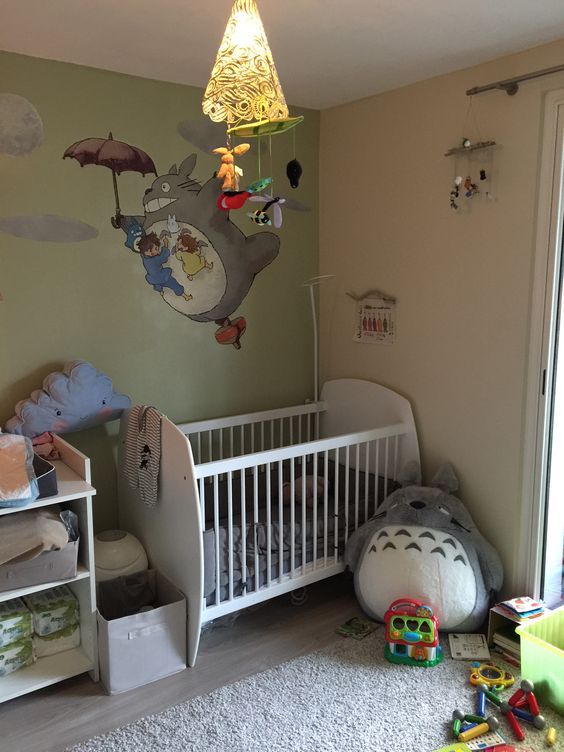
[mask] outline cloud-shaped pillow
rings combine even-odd
[[[33,437],[47,431],[57,434],[62,434],[82,430],[119,418],[123,410],[131,406],[130,397],[114,392],[111,379],[88,362],[77,360],[66,363],[62,371],[53,372],[44,379],[42,389],[33,391],[29,398],[19,401],[15,407],[15,416],[8,420],[5,427],[7,432]]]

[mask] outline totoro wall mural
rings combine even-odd
[[[174,163],[166,173],[158,175],[153,160],[141,149],[115,139],[110,131],[108,138],[86,138],[66,148],[63,158],[75,158],[82,167],[91,164],[104,166],[111,169],[116,206],[111,226],[123,230],[125,246],[138,256],[144,268],[146,283],[174,310],[196,322],[214,322],[217,326],[214,337],[218,343],[241,347],[240,340],[246,329],[246,320],[242,316],[231,318],[246,296],[256,275],[277,257],[280,243],[278,236],[269,232],[261,232],[247,236],[230,220],[229,211],[220,200],[226,194],[217,173],[203,185],[191,176],[198,160],[195,153],[187,156],[178,168]],[[152,172],[157,176],[142,198],[143,215],[122,215],[120,206],[116,176],[125,171],[134,171],[145,175]],[[244,191],[230,192],[230,198],[250,197],[250,192],[271,182],[269,178]]]
[[[191,177],[196,163],[196,154],[191,154],[178,167],[174,164],[167,172],[157,177],[143,197],[144,214],[139,216],[119,216],[119,225],[126,235],[125,245],[139,256],[145,270],[145,280],[172,308],[196,322],[214,322],[219,327],[215,333],[217,342],[240,347],[240,338],[246,327],[245,319],[230,319],[246,296],[256,275],[277,257],[280,243],[278,236],[267,231],[247,236],[230,220],[229,213],[218,209],[217,201],[222,192],[221,184],[214,176],[202,185]]]

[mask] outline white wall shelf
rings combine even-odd
[[[96,492],[91,485],[90,459],[59,437],[55,437],[55,443],[62,459],[55,461],[58,491],[56,495],[39,500],[26,507],[0,509],[0,516],[57,504],[77,513],[80,535],[78,574],[72,578],[0,592],[0,602],[48,589],[57,585],[67,584],[79,601],[80,615],[81,645],[77,648],[39,659],[34,664],[0,678],[0,703],[88,671],[94,681],[98,681],[98,668],[96,622],[96,599],[94,557],[92,499]]]

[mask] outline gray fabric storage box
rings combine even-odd
[[[0,592],[20,588],[30,587],[34,585],[74,578],[77,574],[77,564],[79,545],[79,540],[68,542],[65,547],[57,551],[45,551],[35,558],[15,563],[8,562],[0,566]]]
[[[108,694],[120,693],[163,678],[186,668],[186,601],[181,592],[159,573],[155,571],[157,600],[161,605],[151,610],[108,621],[97,611],[100,678]]]
[[[55,466],[43,458],[34,453],[33,462],[33,469],[37,478],[39,494],[38,499],[49,497],[58,494],[58,488]]]

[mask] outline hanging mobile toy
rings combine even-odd
[[[291,187],[296,189],[299,185],[299,182],[303,172],[302,166],[296,158],[294,158],[288,162],[286,170],[288,179]]]
[[[456,211],[459,207],[456,201],[459,197],[459,188],[463,180],[461,176],[457,176],[454,181],[454,185],[450,193],[450,208]]]
[[[267,188],[272,182],[272,178],[268,177],[254,182],[242,191],[224,191],[218,198],[216,203],[219,209],[226,211],[242,208],[248,199],[254,194]]]
[[[469,176],[467,176],[464,182],[465,196],[467,198],[471,198],[480,192],[478,187],[476,183],[472,182],[472,178]]]
[[[240,155],[244,154],[251,148],[250,144],[244,143],[238,145],[233,148],[220,147],[213,149],[213,153],[221,155],[221,166],[215,177],[219,179],[223,179],[223,185],[222,187],[224,191],[238,191],[239,178],[243,173],[241,169],[234,164],[234,155]]]
[[[275,228],[281,228],[283,220],[281,207],[286,201],[286,199],[279,196],[275,197],[271,195],[252,195],[249,200],[251,202],[257,202],[262,201],[266,202],[260,214],[267,214],[268,210],[272,207],[273,219],[272,225],[273,224]],[[256,222],[255,216],[257,212],[247,214]],[[260,224],[264,224],[262,221]]]
[[[255,224],[263,226],[266,225],[271,226],[272,222],[268,214],[266,213],[265,208],[268,208],[268,204],[261,210],[257,210],[254,212],[247,213],[247,215]]]

